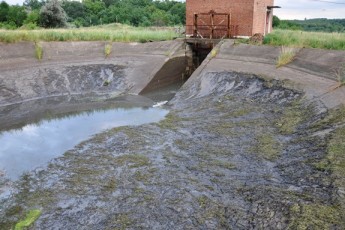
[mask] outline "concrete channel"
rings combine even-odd
[[[113,43],[111,55],[104,57],[104,42],[65,42],[43,43],[43,60],[36,60],[34,43],[0,44],[0,130],[23,129],[24,125],[40,122],[48,115],[57,118],[70,114],[104,109],[110,106],[118,108],[139,108],[137,116],[153,118],[145,123],[125,124],[97,131],[85,139],[74,144],[39,167],[29,170],[13,181],[0,171],[0,229],[11,229],[32,210],[39,210],[40,214],[29,229],[345,229],[345,177],[344,173],[345,97],[344,87],[338,87],[336,72],[345,64],[345,52],[337,51],[300,49],[293,62],[281,68],[274,67],[281,48],[238,44],[232,40],[224,40],[215,45],[188,45],[182,39],[173,41],[146,43]],[[105,116],[98,119],[109,123],[113,118]],[[166,101],[156,110],[152,110],[160,101]],[[159,113],[163,115],[158,119],[152,119]]]

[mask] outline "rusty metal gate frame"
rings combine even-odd
[[[210,12],[206,13],[202,13],[194,14],[194,16],[193,21],[194,19],[193,26],[193,37],[199,37],[204,38],[200,32],[199,34],[199,29],[197,28],[201,26],[197,24],[199,23],[198,22],[199,16],[210,16],[211,25],[207,25],[203,20],[201,22],[204,24],[203,27],[206,27],[210,29],[210,39],[214,39],[215,38],[215,34],[214,33],[216,29],[217,31],[217,27],[220,27],[223,22],[227,19],[226,34],[221,38],[230,38],[231,36],[231,13],[216,13],[215,11],[211,10]],[[214,23],[214,16],[218,16],[216,15],[225,16],[226,16],[225,19],[216,25]]]

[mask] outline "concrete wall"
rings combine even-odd
[[[34,43],[27,42],[12,44],[0,44],[0,106],[23,101],[46,97],[66,95],[97,93],[95,94],[110,94],[114,96],[125,93],[135,94],[139,94],[156,75],[166,63],[173,59],[180,57],[184,58],[185,52],[183,41],[165,41],[167,42],[139,43],[112,43],[112,51],[109,57],[105,58],[105,42],[43,42],[39,44],[43,49],[43,59],[38,61],[35,55],[35,47]]]

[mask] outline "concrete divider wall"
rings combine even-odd
[[[109,93],[116,95],[126,93],[139,94],[157,74],[163,66],[172,59],[185,58],[183,41],[165,41],[167,42],[139,43],[111,43],[112,47],[111,53],[106,59],[105,54],[105,45],[110,43],[104,42],[40,42],[39,44],[43,49],[43,56],[42,60],[37,60],[35,56],[35,43],[26,42],[13,44],[0,44],[0,105],[4,105],[32,99],[50,96],[56,96],[73,94],[96,93],[100,94]],[[177,66],[178,69],[185,66]]]

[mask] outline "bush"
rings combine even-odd
[[[40,18],[41,26],[47,28],[59,28],[64,27],[66,26],[67,18],[66,14],[58,0],[52,0],[48,2],[41,8],[40,14]]]
[[[38,25],[40,20],[40,14],[38,10],[33,10],[35,11],[31,11],[28,15],[26,19],[24,20],[24,24],[30,24],[30,23]]]
[[[29,30],[33,30],[38,28],[37,24],[35,23],[30,22],[30,23],[25,24],[21,27],[20,28],[20,29]]]
[[[0,23],[0,28],[9,30],[13,30],[17,29],[17,26],[14,22],[10,21],[11,22]]]

